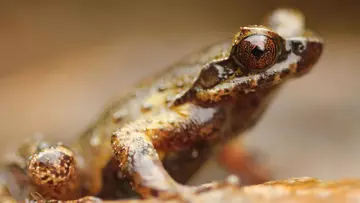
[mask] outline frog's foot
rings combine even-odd
[[[237,142],[233,142],[228,144],[222,148],[221,152],[218,155],[218,160],[222,166],[230,173],[240,177],[242,184],[247,185],[260,184],[269,181],[271,178],[271,174],[267,167],[259,163],[259,159],[255,156],[256,154],[251,153],[247,151]]]
[[[30,157],[28,161],[27,168],[28,175],[32,183],[34,184],[36,191],[42,198],[63,200],[76,199],[81,197],[81,181],[79,175],[79,171],[76,164],[75,157],[74,153],[69,149],[64,146],[60,145],[53,145],[55,146],[46,147],[40,150]]]

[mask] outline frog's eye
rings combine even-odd
[[[250,71],[262,71],[268,68],[275,62],[277,50],[276,49],[276,44],[274,40],[268,36],[260,34],[255,34],[246,37],[239,41],[235,48],[234,53],[236,61],[246,68]]]

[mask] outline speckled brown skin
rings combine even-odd
[[[77,196],[94,195],[109,185],[119,186],[126,190],[124,184],[129,180],[137,192],[144,197],[158,196],[164,198],[179,197],[184,199],[187,194],[210,188],[217,188],[216,184],[208,186],[188,187],[181,185],[177,181],[184,183],[207,159],[213,147],[230,139],[255,125],[268,106],[274,94],[285,81],[308,72],[321,55],[323,42],[315,36],[304,36],[303,24],[296,26],[302,28],[297,31],[290,31],[291,35],[281,32],[277,33],[276,29],[286,27],[293,30],[294,24],[283,24],[274,30],[260,26],[242,27],[233,41],[229,40],[216,44],[183,60],[157,75],[146,79],[126,96],[111,105],[69,150],[64,147],[36,147],[36,152],[29,150],[24,157],[28,157],[27,172],[41,198],[50,199],[72,199]],[[102,181],[103,171],[115,157],[120,168],[117,180],[105,185]],[[49,156],[58,155],[56,160],[45,162],[40,159],[45,154]],[[243,172],[255,179],[257,175],[248,170]],[[272,17],[265,25],[282,20]],[[56,168],[67,173],[51,171]],[[67,160],[67,163],[62,165],[62,160]],[[54,172],[54,176],[46,177]],[[56,166],[51,165],[56,163],[61,163]]]
[[[28,174],[33,182],[35,186],[35,190],[38,191],[43,198],[52,198],[60,200],[76,199],[81,197],[82,194],[80,185],[81,181],[75,161],[75,157],[73,152],[67,148],[61,145],[56,145],[40,150],[36,153],[30,157],[28,165]]]
[[[259,26],[241,27],[234,41],[228,45],[220,55],[215,55],[212,60],[207,61],[200,66],[199,74],[189,86],[179,94],[166,106],[158,106],[159,110],[148,115],[144,115],[120,128],[115,132],[112,138],[112,145],[115,155],[119,162],[123,174],[131,178],[135,189],[144,197],[155,196],[166,194],[177,194],[184,198],[188,188],[177,183],[171,178],[161,164],[162,157],[157,152],[172,152],[190,148],[198,142],[210,142],[214,144],[233,137],[242,132],[257,121],[268,105],[269,101],[282,84],[289,79],[302,75],[310,69],[321,55],[323,43],[317,37],[306,37],[300,36],[283,38],[277,33],[265,27]],[[154,107],[159,103],[153,103]],[[159,87],[155,84],[154,89]]]
[[[28,199],[57,199],[61,200],[78,199],[86,194],[83,190],[82,184],[83,176],[81,175],[82,171],[80,170],[79,165],[75,160],[79,161],[82,159],[77,159],[76,154],[71,150],[61,144],[50,144],[40,139],[31,139],[22,145],[19,150],[17,163],[10,164],[5,166],[1,174],[4,176],[8,183],[8,189],[11,189],[13,196],[18,200],[24,199],[24,193],[27,193]],[[13,182],[12,184],[8,182]]]

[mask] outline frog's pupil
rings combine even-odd
[[[261,47],[258,46],[255,46],[252,50],[251,52],[256,59],[256,60],[260,60],[260,59],[263,55],[265,53],[265,49],[264,51]]]

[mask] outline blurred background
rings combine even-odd
[[[264,15],[278,7],[295,7],[305,13],[308,26],[323,36],[326,42],[323,56],[313,72],[300,80],[289,83],[280,93],[268,112],[254,130],[244,137],[246,146],[263,154],[261,158],[269,167],[276,178],[286,178],[296,176],[311,176],[327,179],[354,177],[360,178],[360,150],[359,146],[360,140],[360,92],[359,67],[360,1],[312,1],[308,0],[296,1],[275,0],[269,1],[209,1],[167,1],[163,0],[141,1],[34,1],[22,3],[11,1],[0,1],[0,149],[3,155],[14,153],[21,141],[37,132],[41,132],[51,140],[70,142],[89,124],[93,121],[107,103],[125,91],[144,76],[165,68],[190,53],[198,50],[207,45],[231,36],[240,26],[260,23]],[[202,170],[194,181],[202,182],[225,177],[226,173],[211,161],[208,167]]]

